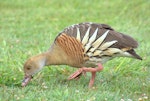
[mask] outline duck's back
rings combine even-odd
[[[129,36],[123,34],[115,31],[114,29],[109,26],[105,24],[89,23],[82,23],[74,25],[73,25],[66,28],[57,36],[54,43],[61,47],[61,49],[65,52],[67,56],[72,62],[69,62],[69,65],[76,66],[78,67],[82,65],[85,66],[93,66],[98,64],[96,63],[103,63],[114,57],[118,56],[122,56],[133,57],[138,59],[142,59],[134,52],[134,50],[132,49],[137,48],[138,44],[134,39]]]

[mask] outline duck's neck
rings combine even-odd
[[[65,53],[60,49],[59,48],[59,47],[54,46],[56,47],[51,47],[53,48],[48,50],[48,51],[38,55],[36,57],[39,64],[39,65],[43,66],[54,65],[66,64],[67,59],[68,60]]]

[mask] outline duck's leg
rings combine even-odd
[[[96,72],[91,72],[92,76],[89,83],[89,87],[90,89],[93,85],[95,80],[96,74]]]
[[[92,76],[89,83],[89,87],[92,87],[93,86],[96,75],[96,72],[101,71],[103,68],[104,67],[100,64],[99,63],[97,68],[89,68],[85,67],[81,68],[74,73],[70,76],[69,77],[68,79],[70,80],[79,78],[81,75],[86,73],[87,72],[91,72]]]
[[[84,67],[79,69],[78,70],[69,76],[68,80],[76,79],[76,80],[80,78],[81,74],[82,75],[86,76],[86,71],[83,71],[85,70],[83,69],[87,67]]]

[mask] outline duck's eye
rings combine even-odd
[[[30,70],[32,68],[28,67],[27,70]]]

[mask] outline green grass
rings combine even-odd
[[[150,5],[150,1],[146,0],[115,0],[111,1],[109,0],[84,0],[86,1],[80,0],[44,0],[46,1],[38,0],[0,0],[0,101],[8,101],[19,100],[24,101],[28,100],[41,101],[137,101],[141,99],[144,101],[148,101],[150,98],[150,42],[149,40],[150,36],[150,11],[149,13]],[[127,34],[135,38],[139,42],[139,46],[136,50],[138,54],[139,54],[143,57],[143,61],[127,58],[116,58],[109,62],[103,65],[105,68],[102,72],[98,73],[94,87],[91,89],[88,88],[88,84],[90,76],[89,73],[86,78],[82,77],[77,81],[68,81],[67,78],[75,69],[71,67],[67,66],[53,66],[45,67],[40,73],[36,74],[32,81],[31,81],[27,87],[23,88],[20,86],[23,78],[23,65],[27,58],[45,51],[48,49],[50,45],[53,41],[57,34],[67,26],[81,22],[94,22],[105,23],[110,25],[116,30]]]

